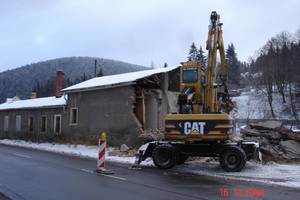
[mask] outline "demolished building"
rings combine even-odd
[[[178,72],[178,67],[161,68],[94,78],[61,90],[63,73],[58,72],[56,82],[56,96],[52,97],[13,101],[0,104],[0,136],[3,138],[20,138],[35,139],[46,141],[60,139],[60,140],[95,143],[101,131],[106,131],[108,134],[108,139],[111,144],[116,145],[124,143],[131,145],[137,144],[139,135],[144,131],[149,130],[162,130],[164,126],[164,117],[167,113],[176,112],[177,100],[177,91],[179,87],[179,83],[176,79]]]

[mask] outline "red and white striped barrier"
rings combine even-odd
[[[106,146],[106,134],[107,133],[103,132],[100,139],[99,140],[99,144],[98,142],[99,148],[99,150],[97,164],[97,169],[100,170],[105,170],[105,162]]]
[[[99,147],[99,150],[97,162],[97,167],[96,172],[104,174],[113,174],[113,172],[111,171],[106,169],[105,166],[106,147],[106,133],[104,132],[102,132],[101,136],[98,143]]]

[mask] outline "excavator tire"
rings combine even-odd
[[[241,171],[244,167],[246,163],[247,157],[245,151],[241,148],[237,146],[229,146],[231,147],[226,147],[221,154],[220,159],[219,158],[221,168],[228,172],[237,172]]]
[[[156,146],[153,151],[152,156],[153,161],[157,168],[162,169],[169,169],[173,167],[177,162],[177,154],[176,150],[172,145],[168,144],[161,144],[157,146]]]

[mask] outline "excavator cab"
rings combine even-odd
[[[181,92],[178,97],[179,112],[180,114],[184,114],[199,113],[200,109],[199,107],[201,103],[201,98],[200,94],[201,88],[201,78],[202,76],[201,65],[199,62],[195,61],[189,61],[187,62],[182,62],[180,68],[180,90]]]

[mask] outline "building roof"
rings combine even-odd
[[[66,105],[66,99],[63,97],[59,97],[57,98],[54,96],[50,97],[40,98],[32,99],[20,100],[10,101],[0,104],[0,110],[22,109],[38,108],[53,107],[57,107],[61,106]]]
[[[88,90],[101,89],[99,88],[118,86],[128,84],[132,84],[136,81],[156,74],[165,73],[173,70],[179,67],[165,67],[167,68],[162,68],[147,70],[145,70],[134,72],[120,74],[107,76],[93,78],[75,85],[66,88],[61,91],[65,92],[69,92],[81,90]]]

